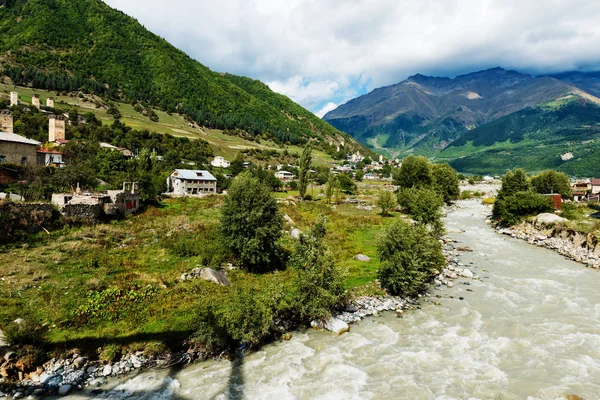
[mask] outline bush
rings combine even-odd
[[[495,198],[491,197],[486,198],[482,199],[482,204],[487,205],[494,205],[495,203]]]
[[[278,209],[277,204],[268,187],[263,184],[248,172],[244,172],[232,182],[222,208],[221,221],[221,230],[223,243],[238,260],[242,268],[252,272],[262,272],[274,270],[281,262],[281,253],[277,242],[281,235],[283,221]]]
[[[342,192],[349,195],[353,194],[356,192],[357,186],[347,174],[340,174],[336,176],[337,181],[337,185]]]
[[[460,197],[463,200],[472,199],[474,196],[473,192],[468,190],[464,190],[466,191],[462,191]]]
[[[443,234],[443,227],[441,209],[444,204],[443,197],[430,189],[412,188],[404,188],[399,190],[398,195],[398,202],[412,217],[416,221],[430,227],[433,232],[437,235]]]
[[[501,225],[510,226],[517,224],[525,217],[553,211],[553,205],[552,201],[549,197],[528,191],[524,192],[518,192],[513,195],[497,198],[494,204],[493,212],[493,216]]]
[[[445,262],[441,245],[435,237],[422,225],[412,226],[404,221],[398,221],[392,225],[381,239],[378,250],[381,261],[381,266],[378,272],[378,277],[383,288],[391,295],[399,295],[414,296],[426,290],[427,282],[440,271]]]
[[[563,203],[562,205],[561,216],[570,220],[579,220],[583,218],[585,214],[583,209],[584,208],[574,203]]]
[[[385,216],[389,215],[389,211],[395,208],[397,204],[396,199],[393,193],[388,191],[383,190],[379,192],[376,204],[381,210],[381,215]]]

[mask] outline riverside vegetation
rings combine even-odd
[[[185,344],[204,357],[229,349],[258,346],[315,319],[326,318],[340,309],[354,296],[391,294],[413,296],[424,291],[443,266],[442,248],[437,238],[441,232],[436,220],[441,214],[438,208],[431,219],[420,216],[423,210],[414,207],[412,215],[390,211],[378,213],[345,201],[338,179],[333,179],[331,201],[326,201],[327,186],[316,188],[323,193],[319,200],[297,202],[286,199],[278,201],[259,177],[265,171],[250,169],[233,180],[227,196],[212,196],[202,199],[172,199],[149,205],[143,213],[97,227],[66,227],[54,232],[38,234],[4,246],[0,255],[2,294],[0,298],[0,322],[7,340],[16,350],[27,371],[31,370],[51,356],[63,356],[73,352],[108,362],[120,360],[121,354],[141,351],[150,356],[172,351]],[[404,192],[428,190],[437,194],[436,205],[441,208],[443,194],[437,191],[431,164],[420,157],[413,167],[410,162],[394,173],[398,181],[418,170],[422,180],[417,187],[403,187]],[[178,279],[198,266],[225,270],[231,286],[222,286],[199,279]],[[380,184],[359,184],[358,199],[375,203],[382,190]],[[25,320],[27,330],[12,322],[19,318]],[[294,229],[305,230],[296,237],[285,233]],[[354,259],[356,254],[368,255],[369,261]]]

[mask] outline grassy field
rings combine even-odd
[[[0,250],[0,322],[23,316],[50,324],[50,340],[57,347],[66,349],[79,348],[95,349],[111,345],[123,348],[159,351],[171,341],[180,343],[197,328],[197,313],[212,302],[221,302],[233,290],[200,280],[181,282],[177,278],[196,267],[210,264],[210,244],[197,239],[196,233],[218,224],[222,198],[216,196],[203,199],[170,199],[148,208],[141,214],[108,224],[93,227],[65,228],[59,231],[31,236],[27,242],[3,246]],[[329,231],[325,241],[336,259],[347,271],[346,287],[352,294],[381,293],[374,283],[379,263],[376,248],[379,236],[399,215],[383,218],[377,212],[360,210],[350,204],[326,205],[324,200],[282,204],[279,209],[295,221],[293,226],[307,232],[320,215],[326,216]],[[251,282],[257,285],[275,279],[286,279],[286,271],[263,275],[254,275],[235,270],[227,273],[233,285]],[[378,185],[364,185],[360,199],[373,202]],[[356,254],[364,254],[372,258],[368,263],[354,260]],[[288,224],[284,227],[289,231],[293,227]],[[200,249],[196,255],[192,249]],[[286,235],[288,243],[293,240]]]
[[[286,148],[290,154],[301,154],[303,148],[296,146],[288,146],[282,147],[271,141],[263,140],[259,143],[249,141],[237,136],[228,135],[219,130],[190,126],[180,114],[168,114],[164,111],[154,110],[159,118],[159,122],[153,122],[147,117],[136,111],[132,105],[125,103],[115,103],[122,116],[120,121],[136,130],[145,130],[193,139],[201,138],[209,142],[215,154],[233,160],[240,150],[254,148],[258,149],[282,151]],[[21,103],[30,104],[33,94],[40,94],[41,105],[45,105],[47,97],[54,97],[56,108],[69,109],[76,108],[81,115],[87,112],[93,112],[99,120],[106,124],[113,123],[113,117],[107,113],[103,100],[97,96],[87,95],[83,98],[76,96],[57,96],[56,92],[20,87],[15,87],[0,82],[0,98],[8,99],[11,91],[18,91]],[[313,163],[317,166],[328,166],[333,160],[326,153],[313,149]],[[102,104],[99,109],[96,104]]]

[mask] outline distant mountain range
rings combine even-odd
[[[350,101],[325,115],[324,119],[340,130],[350,134],[363,143],[380,152],[394,157],[414,153],[446,160],[465,172],[482,173],[502,173],[507,169],[522,166],[532,171],[548,168],[561,169],[573,174],[600,174],[600,165],[587,172],[587,161],[581,159],[598,146],[597,140],[600,118],[600,73],[569,72],[550,76],[534,76],[500,68],[494,68],[456,77],[455,79],[415,75],[400,83],[378,89]],[[536,154],[543,154],[542,160],[536,160]],[[570,152],[574,154],[572,158],[562,156]],[[554,150],[548,152],[548,145]]]
[[[185,115],[202,126],[225,130],[243,130],[254,139],[268,138],[283,144],[302,144],[312,139],[315,146],[335,156],[338,145],[343,143],[346,150],[366,150],[363,146],[283,95],[273,92],[262,82],[239,76],[214,72],[146,29],[134,19],[98,0],[0,0],[0,80],[8,77],[13,84],[57,91],[82,91],[96,93],[104,98],[134,103],[138,102],[170,112]]]

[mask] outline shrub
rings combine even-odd
[[[116,344],[108,344],[102,348],[98,355],[100,361],[111,362],[116,361],[120,358],[122,354],[122,350],[120,346]]]
[[[357,186],[347,174],[340,174],[336,176],[337,180],[337,185],[342,192],[346,194],[354,194],[356,191]]]
[[[459,181],[456,171],[448,164],[433,164],[432,169],[433,185],[436,192],[442,195],[445,203],[449,204],[460,196]]]
[[[525,217],[553,211],[553,207],[551,199],[546,196],[528,191],[526,192],[518,192],[513,195],[497,198],[494,204],[493,213],[493,217],[503,225],[510,226],[517,224]]]
[[[252,272],[263,272],[275,269],[280,261],[281,254],[277,242],[281,235],[283,221],[278,209],[277,204],[268,187],[263,184],[248,172],[244,172],[232,182],[222,208],[221,219],[221,230],[223,243],[233,254],[239,262],[242,268]]]
[[[473,192],[468,190],[464,190],[466,191],[462,191],[461,194],[460,198],[463,200],[472,199],[474,196]]]
[[[563,203],[562,205],[561,216],[570,220],[578,220],[582,219],[585,214],[583,208],[574,203]]]
[[[399,189],[398,196],[398,202],[412,217],[416,221],[430,227],[433,232],[437,235],[443,234],[443,227],[441,209],[444,204],[442,196],[430,189],[412,188]]]
[[[378,250],[381,261],[381,266],[378,272],[378,277],[383,288],[391,295],[399,295],[414,296],[424,291],[429,280],[440,271],[445,262],[440,242],[422,225],[412,226],[404,221],[398,221],[392,225],[381,239]]]
[[[487,205],[494,205],[495,201],[495,198],[491,197],[486,198],[482,199],[482,204]]]
[[[395,208],[397,203],[394,194],[391,192],[383,190],[379,192],[376,204],[381,210],[381,215],[385,216],[389,215],[389,211]]]

